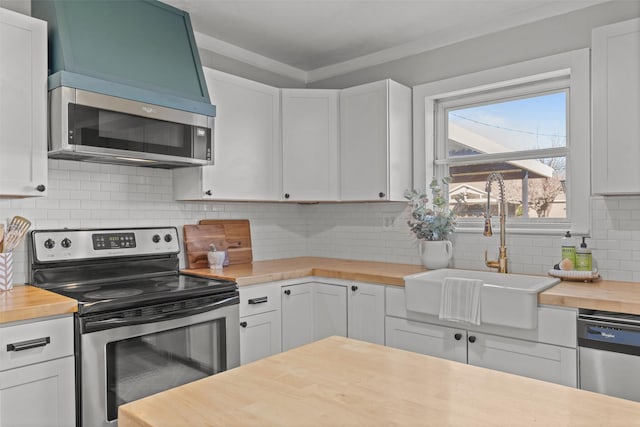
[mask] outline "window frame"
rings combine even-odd
[[[439,178],[446,175],[446,169],[443,165],[442,156],[446,154],[446,144],[438,144],[436,132],[443,127],[438,125],[438,105],[440,100],[452,100],[463,97],[469,99],[511,89],[516,93],[521,87],[524,94],[528,88],[544,87],[548,83],[550,88],[560,82],[567,88],[567,133],[566,156],[568,180],[567,203],[568,219],[535,218],[523,219],[508,218],[509,232],[527,234],[557,234],[562,231],[570,230],[574,235],[588,235],[590,229],[590,89],[589,48],[568,52],[416,86],[413,89],[414,133],[414,186],[425,189],[433,177]],[[457,232],[481,232],[483,224],[480,219],[463,219],[458,225]],[[522,155],[553,157],[560,151],[555,148],[506,153],[510,158],[515,153]],[[485,159],[504,160],[503,153],[486,155]],[[464,162],[463,158],[455,162]]]

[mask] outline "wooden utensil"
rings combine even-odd
[[[3,251],[4,235],[4,225],[2,224],[0,224],[0,253],[4,252]]]
[[[20,244],[29,228],[31,226],[31,222],[27,219],[23,217],[19,216],[14,216],[10,222],[7,228],[4,241],[3,252],[11,252]]]

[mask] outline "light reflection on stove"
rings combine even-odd
[[[142,289],[130,288],[118,288],[114,289],[106,289],[90,292],[84,294],[85,298],[96,299],[104,299],[121,298],[133,296],[143,293]]]

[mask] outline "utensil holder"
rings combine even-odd
[[[0,291],[10,291],[13,287],[13,253],[9,252],[10,253],[0,253]]]

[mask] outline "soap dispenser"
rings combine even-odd
[[[561,250],[562,260],[568,259],[571,263],[571,270],[576,264],[576,248],[572,237],[570,231],[567,231],[563,238],[561,240]]]
[[[582,242],[579,248],[576,249],[576,260],[575,269],[579,271],[592,271],[592,254],[591,249],[587,248],[586,237],[582,237]]]

